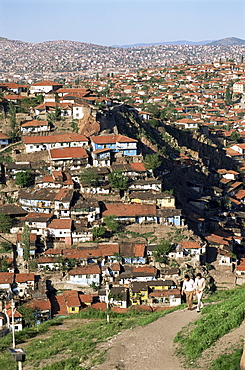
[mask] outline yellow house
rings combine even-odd
[[[168,193],[157,193],[157,194],[147,191],[149,192],[142,192],[138,191],[140,192],[134,192],[129,195],[129,200],[130,198],[131,203],[142,204],[155,204],[160,208],[171,208],[171,209],[175,208],[175,197],[172,195]]]
[[[76,290],[68,290],[70,291],[65,291],[63,292],[63,296],[64,296],[68,314],[74,314],[79,312],[81,307],[81,303],[79,298],[78,293]]]
[[[169,194],[163,193],[164,195],[165,196],[157,197],[156,201],[156,205],[161,208],[175,208],[175,197]]]
[[[159,290],[159,291],[162,290],[176,289],[177,287],[176,283],[174,281],[170,280],[155,280],[157,281],[152,281],[148,282],[149,289],[152,291]]]
[[[144,304],[148,302],[148,287],[147,283],[143,282],[135,282],[131,284],[129,291],[130,293],[129,298],[132,305],[139,305]]]

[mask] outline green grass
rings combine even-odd
[[[138,326],[144,326],[173,311],[183,307],[179,306],[173,309],[154,312],[153,313],[135,309],[130,310],[126,313],[118,314],[114,312],[110,312],[110,323],[106,324],[106,313],[98,310],[91,309],[83,310],[79,313],[60,320],[52,320],[40,325],[36,328],[25,329],[21,332],[17,333],[16,340],[20,347],[21,341],[29,341],[24,348],[27,354],[27,363],[31,368],[35,368],[42,364],[41,370],[53,370],[76,369],[88,370],[94,364],[103,362],[105,351],[99,353],[96,347],[98,343],[106,341],[120,331]],[[6,336],[1,342],[0,351],[0,362],[5,370],[10,370],[14,369],[14,363],[10,355],[5,349],[11,347],[11,336]],[[47,332],[52,325],[53,328],[44,339],[37,335]],[[69,325],[69,329],[65,330],[63,325]],[[73,326],[72,320],[77,319]]]
[[[244,303],[245,299],[245,286],[242,286],[229,291],[224,291],[213,295],[213,299],[219,301],[223,298],[223,301],[218,303],[206,306],[202,311],[202,316],[195,323],[194,328],[189,331],[187,330],[182,330],[175,338],[175,342],[179,342],[181,345],[180,351],[186,358],[188,362],[195,362],[201,355],[203,351],[216,343],[216,341],[233,329],[240,326],[245,317],[245,307]]]
[[[218,357],[212,364],[210,370],[240,370],[240,361],[242,354],[243,350],[242,346],[241,348],[236,348],[232,354],[224,354]]]

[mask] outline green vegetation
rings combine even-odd
[[[32,176],[30,171],[28,169],[27,171],[23,171],[16,173],[16,179],[15,181],[16,185],[20,185],[21,187],[25,187],[29,184],[32,179]]]
[[[167,264],[168,262],[168,254],[171,250],[172,249],[172,245],[170,241],[166,239],[162,239],[159,243],[155,248],[153,254],[155,258],[156,262],[164,263]]]
[[[1,242],[0,245],[0,253],[8,253],[12,251],[12,244],[10,242],[4,241],[5,242]]]
[[[36,316],[35,318],[35,313],[33,309],[27,306],[22,305],[22,306],[19,307],[18,310],[21,314],[22,315],[26,326],[34,326],[37,320]]]
[[[34,327],[26,328],[21,332],[16,332],[16,344],[22,343],[32,338],[25,347],[29,367],[34,368],[38,367],[43,370],[52,370],[75,369],[88,370],[95,364],[103,361],[104,352],[99,353],[96,347],[99,343],[106,341],[120,331],[134,327],[139,325],[144,326],[173,311],[180,307],[169,310],[158,311],[152,313],[134,309],[122,314],[110,312],[110,323],[106,323],[106,313],[98,310],[90,309],[83,310],[78,314],[70,316],[65,320],[59,319],[51,320]],[[11,334],[8,335],[0,340],[0,362],[2,367],[6,370],[13,370],[14,363],[8,351],[11,346]],[[47,332],[50,327],[56,325],[60,326],[49,332],[45,338],[46,339],[34,338],[39,334]],[[61,330],[62,322],[67,330]],[[75,323],[71,322],[76,319]]]
[[[179,342],[181,348],[180,352],[186,357],[188,362],[194,362],[199,358],[203,351],[213,345],[223,336],[228,333],[233,329],[240,326],[245,317],[245,307],[244,303],[245,297],[245,286],[242,286],[235,289],[212,295],[212,301],[223,299],[221,302],[204,307],[202,311],[203,316],[196,321],[195,326],[189,333],[185,327],[175,338],[175,342]]]
[[[11,130],[12,131],[8,132],[9,137],[14,141],[16,139],[17,135],[17,129],[16,124],[17,126],[16,117],[16,108],[11,101],[10,103],[9,101],[9,114],[10,126]]]
[[[0,232],[3,233],[9,233],[12,225],[12,221],[10,217],[10,216],[4,214],[0,214]]]
[[[96,186],[98,184],[99,180],[99,176],[95,171],[95,169],[91,168],[87,168],[83,170],[82,169],[80,176],[80,177],[82,184],[89,186]]]
[[[213,362],[210,370],[240,370],[240,362],[243,350],[242,345],[241,348],[239,348],[235,349],[233,353],[225,354],[223,354],[214,361]]]
[[[23,228],[22,237],[22,242],[24,250],[23,252],[24,260],[27,261],[29,260],[30,254],[30,230],[28,226],[28,225],[25,224]]]
[[[72,128],[75,133],[78,133],[78,121],[79,120],[76,119],[72,120],[71,124]]]
[[[125,190],[127,187],[128,180],[127,177],[125,177],[121,171],[112,171],[108,176],[108,180],[109,180],[112,187],[117,189],[120,190]]]
[[[146,168],[153,171],[160,166],[162,162],[161,161],[157,153],[153,154],[147,154],[145,157],[144,163]]]
[[[95,226],[94,228],[93,226],[92,233],[94,238],[96,239],[100,238],[104,236],[106,232],[106,228],[103,226]]]
[[[105,224],[108,229],[113,232],[117,231],[119,227],[119,222],[115,219],[115,215],[108,215],[110,216],[105,216],[104,219]]]
[[[12,267],[11,266],[11,262],[10,261],[9,263],[7,258],[3,258],[0,262],[0,272],[8,272],[8,268]]]

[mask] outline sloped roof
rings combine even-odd
[[[114,203],[112,204],[108,204],[106,205],[106,209],[103,213],[103,217],[109,215],[114,215],[118,217],[128,217],[147,216],[156,216],[156,206],[154,205],[142,204],[144,205],[138,204],[130,204],[118,203]]]
[[[23,138],[25,144],[33,144],[48,143],[67,142],[88,142],[88,140],[84,135],[73,133],[65,133],[67,134],[62,134],[46,136],[27,136]]]
[[[60,159],[82,158],[88,158],[88,155],[85,149],[80,147],[71,147],[67,148],[61,148],[51,149],[50,152],[50,156],[51,160]]]
[[[96,264],[88,264],[90,265],[80,266],[82,267],[77,267],[69,271],[69,275],[79,275],[96,274],[100,274],[101,272],[100,267]]]

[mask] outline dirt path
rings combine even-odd
[[[109,349],[106,356],[107,358],[103,364],[93,367],[92,369],[101,370],[182,370],[183,368],[174,353],[176,348],[173,342],[175,335],[185,326],[199,317],[196,311],[182,310],[171,313],[144,327],[138,327],[132,330],[127,330],[116,336],[107,342],[103,344],[102,349]]]

